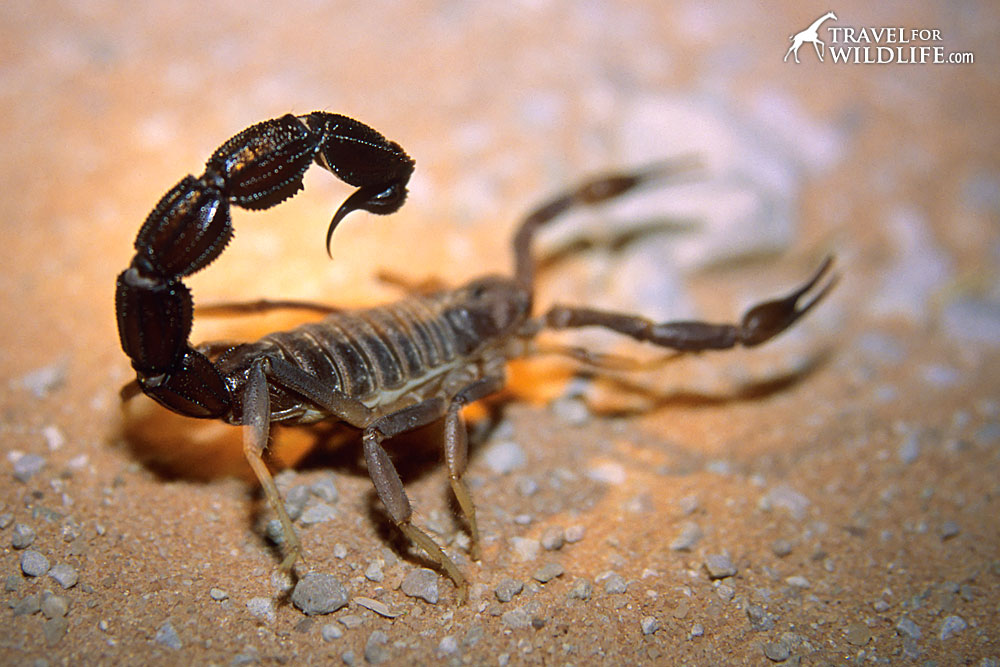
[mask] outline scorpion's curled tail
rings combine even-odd
[[[224,143],[212,154],[201,177],[187,176],[164,195],[142,225],[135,242],[136,253],[129,267],[117,277],[116,308],[121,345],[136,371],[140,389],[162,404],[184,415],[209,418],[226,415],[232,405],[227,385],[211,361],[187,342],[193,320],[193,298],[181,279],[202,269],[217,258],[232,237],[230,204],[254,211],[269,208],[296,194],[303,186],[303,175],[313,161],[357,189],[336,211],[328,229],[327,246],[336,225],[350,212],[359,209],[382,214],[392,213],[403,204],[414,164],[401,147],[366,125],[346,117],[321,111],[301,116],[288,115],[253,125]]]
[[[532,245],[535,234],[542,227],[565,212],[575,207],[594,205],[616,197],[652,180],[668,177],[691,170],[697,161],[689,156],[663,162],[625,174],[618,173],[591,179],[564,193],[531,212],[522,222],[513,240],[515,259],[515,279],[532,294],[534,284],[536,263],[532,253]]]

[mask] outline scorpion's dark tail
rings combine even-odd
[[[591,179],[537,207],[523,221],[514,238],[513,245],[515,256],[515,279],[526,289],[533,293],[536,264],[531,252],[532,243],[536,232],[549,222],[575,207],[594,205],[615,198],[651,181],[690,171],[699,164],[695,157],[687,156],[654,164],[632,172],[611,174]]]

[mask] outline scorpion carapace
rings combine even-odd
[[[117,278],[116,305],[121,344],[136,371],[138,388],[168,409],[191,417],[218,418],[243,426],[244,454],[282,525],[286,552],[282,567],[290,570],[302,548],[263,457],[271,422],[295,424],[336,418],[362,430],[362,446],[371,479],[394,524],[450,576],[464,600],[467,582],[451,558],[411,520],[412,509],[394,465],[381,444],[385,439],[444,418],[444,456],[452,488],[471,531],[471,558],[479,559],[479,537],[473,501],[463,478],[467,460],[467,435],[460,409],[503,388],[507,360],[541,350],[532,341],[543,328],[601,327],[681,353],[761,344],[788,328],[829,292],[836,278],[820,283],[833,263],[828,257],[810,279],[788,296],[751,307],[738,324],[712,324],[698,321],[657,323],[640,316],[558,304],[539,316],[531,315],[535,268],[530,246],[537,230],[569,209],[612,199],[654,179],[675,174],[684,164],[667,163],[631,173],[615,174],[588,181],[545,203],[525,218],[514,238],[514,277],[487,276],[457,289],[410,296],[394,304],[358,311],[334,311],[324,319],[250,343],[190,345],[193,299],[181,279],[210,264],[231,239],[230,204],[254,210],[272,207],[301,190],[304,172],[313,161],[357,189],[336,211],[327,230],[327,249],[335,226],[352,210],[391,214],[403,204],[414,163],[399,146],[364,124],[336,114],[317,112],[301,116],[290,115],[256,124],[227,141],[211,156],[201,177],[187,176],[162,197],[139,231],[133,263]],[[559,350],[598,366],[609,359],[574,347]]]

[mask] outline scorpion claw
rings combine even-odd
[[[753,346],[763,343],[786,329],[803,316],[825,297],[835,285],[839,277],[834,275],[810,300],[800,307],[797,303],[805,294],[813,289],[830,269],[834,261],[832,256],[828,256],[810,279],[803,285],[785,297],[760,304],[750,309],[744,316],[740,326],[740,339],[745,346]]]

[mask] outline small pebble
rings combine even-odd
[[[751,604],[746,607],[746,613],[752,629],[758,632],[767,632],[774,628],[775,622],[773,617],[764,610],[764,608],[756,604]]]
[[[390,608],[387,604],[375,599],[364,597],[355,597],[353,601],[358,605],[363,607],[377,614],[387,618],[395,618],[401,616],[404,612]]]
[[[516,556],[521,562],[528,562],[536,559],[541,548],[540,542],[535,539],[515,536],[510,538],[510,542]]]
[[[532,575],[534,579],[542,583],[547,583],[553,579],[561,576],[564,572],[563,566],[557,563],[547,563],[535,571],[533,575]]]
[[[679,535],[670,543],[670,549],[674,551],[690,551],[694,546],[702,537],[703,533],[698,524],[692,521],[687,521],[680,525]]]
[[[227,592],[221,589],[214,587],[210,589],[209,594],[211,598],[216,601],[222,601],[230,598]]]
[[[948,520],[941,525],[940,532],[940,537],[942,541],[950,539],[960,534],[960,528],[956,521]]]
[[[313,483],[309,488],[313,495],[326,502],[332,504],[337,502],[339,495],[332,476],[327,476]]]
[[[910,619],[906,617],[902,617],[897,623],[895,627],[899,634],[916,640],[921,637],[921,631],[918,625]]]
[[[796,520],[804,519],[810,500],[805,496],[786,484],[779,484],[773,488],[762,498],[758,504],[761,509],[767,511],[777,508],[786,510]]]
[[[735,589],[731,586],[724,584],[720,584],[716,589],[716,593],[719,598],[725,601],[732,600],[735,595]]]
[[[46,620],[42,625],[43,635],[48,646],[53,646],[59,642],[66,634],[68,627],[68,620],[64,617],[60,616]]]
[[[527,497],[534,495],[539,489],[538,483],[533,479],[529,477],[522,477],[517,480],[516,487],[520,495]]]
[[[704,635],[704,629],[701,624],[695,623],[692,627],[690,631],[689,636],[693,638],[696,637],[700,637]]]
[[[9,512],[0,513],[0,530],[5,529],[13,522],[13,514]]]
[[[569,526],[565,531],[565,541],[571,544],[576,543],[582,540],[585,534],[585,526],[580,525]]]
[[[643,635],[650,635],[655,633],[660,627],[658,620],[652,616],[647,616],[642,618],[640,623]]]
[[[23,616],[35,614],[40,611],[41,607],[40,598],[36,593],[32,595],[29,595],[15,603],[13,607],[13,616]]]
[[[52,425],[48,425],[42,429],[42,435],[50,451],[55,451],[61,449],[66,442],[66,438],[58,426]]]
[[[772,542],[771,547],[772,553],[779,557],[784,557],[788,555],[792,552],[793,546],[789,540],[779,539]]]
[[[332,506],[324,502],[317,502],[307,507],[303,512],[299,520],[303,525],[313,525],[329,521],[337,517],[336,509]]]
[[[697,496],[692,494],[693,495],[682,496],[678,501],[678,506],[684,516],[689,516],[698,510],[701,505]]]
[[[246,603],[246,607],[253,616],[264,621],[272,623],[276,620],[276,613],[274,603],[270,598],[262,597],[255,597],[250,599]]]
[[[528,628],[531,624],[531,619],[528,613],[524,609],[518,608],[504,612],[501,616],[501,621],[506,625],[512,629]]]
[[[43,614],[47,618],[52,618],[65,616],[68,612],[69,608],[69,602],[65,597],[54,595],[48,595],[41,603],[40,608]]]
[[[586,579],[580,578],[575,580],[573,585],[567,595],[568,598],[572,599],[589,600],[592,594],[593,588],[591,582]]]
[[[425,568],[418,568],[408,572],[403,581],[400,589],[408,596],[422,599],[431,604],[436,604],[439,599],[438,583],[440,576],[432,570]]]
[[[67,369],[64,360],[36,369],[26,374],[19,379],[19,384],[30,392],[37,398],[43,398],[49,393],[60,387],[64,383]]]
[[[48,572],[50,565],[48,560],[44,555],[37,551],[32,549],[27,549],[21,553],[20,564],[23,574],[34,577],[40,577]]]
[[[856,646],[865,646],[871,639],[871,632],[867,625],[861,622],[853,622],[846,629],[846,641],[850,644]]]
[[[809,580],[805,577],[800,575],[793,575],[786,578],[785,581],[790,586],[801,589],[806,589],[810,588],[810,584]]]
[[[764,652],[767,658],[775,662],[785,662],[790,656],[790,648],[783,642],[769,642],[764,645]]]
[[[351,614],[347,614],[339,617],[337,620],[347,629],[355,629],[363,625],[364,619],[357,615]]]
[[[155,642],[176,650],[179,650],[184,646],[178,634],[170,622],[168,621],[159,626],[155,636]]]
[[[603,577],[605,594],[622,594],[626,592],[627,588],[627,583],[621,575],[611,572],[605,577]]]
[[[915,433],[908,433],[898,447],[897,451],[897,455],[900,461],[907,465],[914,463],[919,457],[921,449],[919,438],[919,434]]]
[[[553,551],[561,549],[564,545],[566,541],[565,532],[561,527],[549,527],[543,534],[540,541],[542,548],[548,551]]]
[[[454,636],[449,635],[442,638],[437,648],[437,652],[440,654],[455,654],[458,650],[458,641]]]
[[[25,524],[17,523],[14,527],[11,538],[11,546],[16,550],[24,549],[31,545],[36,538],[36,534],[33,528]]]
[[[959,616],[953,615],[949,615],[943,621],[939,635],[940,640],[944,641],[948,639],[967,628],[967,622]]]
[[[372,560],[366,569],[364,574],[367,579],[374,582],[381,582],[384,580],[383,563],[380,559]]]
[[[387,661],[390,657],[390,653],[388,649],[388,635],[384,632],[380,630],[375,630],[370,635],[366,643],[364,652],[365,660],[371,664],[379,664]]]
[[[523,448],[516,442],[505,440],[496,443],[488,447],[483,455],[486,464],[495,474],[507,474],[526,465],[527,459]]]
[[[65,589],[73,588],[78,581],[78,574],[75,568],[65,563],[59,563],[49,570],[48,575],[58,583]]]
[[[313,572],[307,574],[297,582],[291,596],[291,601],[296,607],[308,615],[328,614],[345,606],[348,601],[348,595],[340,581],[331,574]]]
[[[733,563],[730,556],[725,552],[720,554],[710,554],[705,557],[704,565],[708,573],[710,579],[721,579],[734,576],[737,572],[737,569]]]
[[[554,401],[551,406],[552,411],[561,421],[570,426],[579,427],[585,425],[590,418],[590,412],[585,402],[578,398],[561,398]]]
[[[292,521],[298,520],[302,514],[310,495],[310,490],[308,486],[300,484],[294,486],[285,494],[284,503],[287,514]]]
[[[498,600],[502,602],[510,602],[513,597],[521,593],[523,589],[523,582],[510,578],[505,578],[496,586],[494,593]]]
[[[32,454],[26,454],[17,458],[13,464],[13,474],[16,480],[26,484],[32,477],[43,469],[46,463],[45,459],[40,456]]]
[[[322,625],[321,632],[321,636],[324,641],[330,642],[343,636],[344,632],[341,627],[333,623]]]

